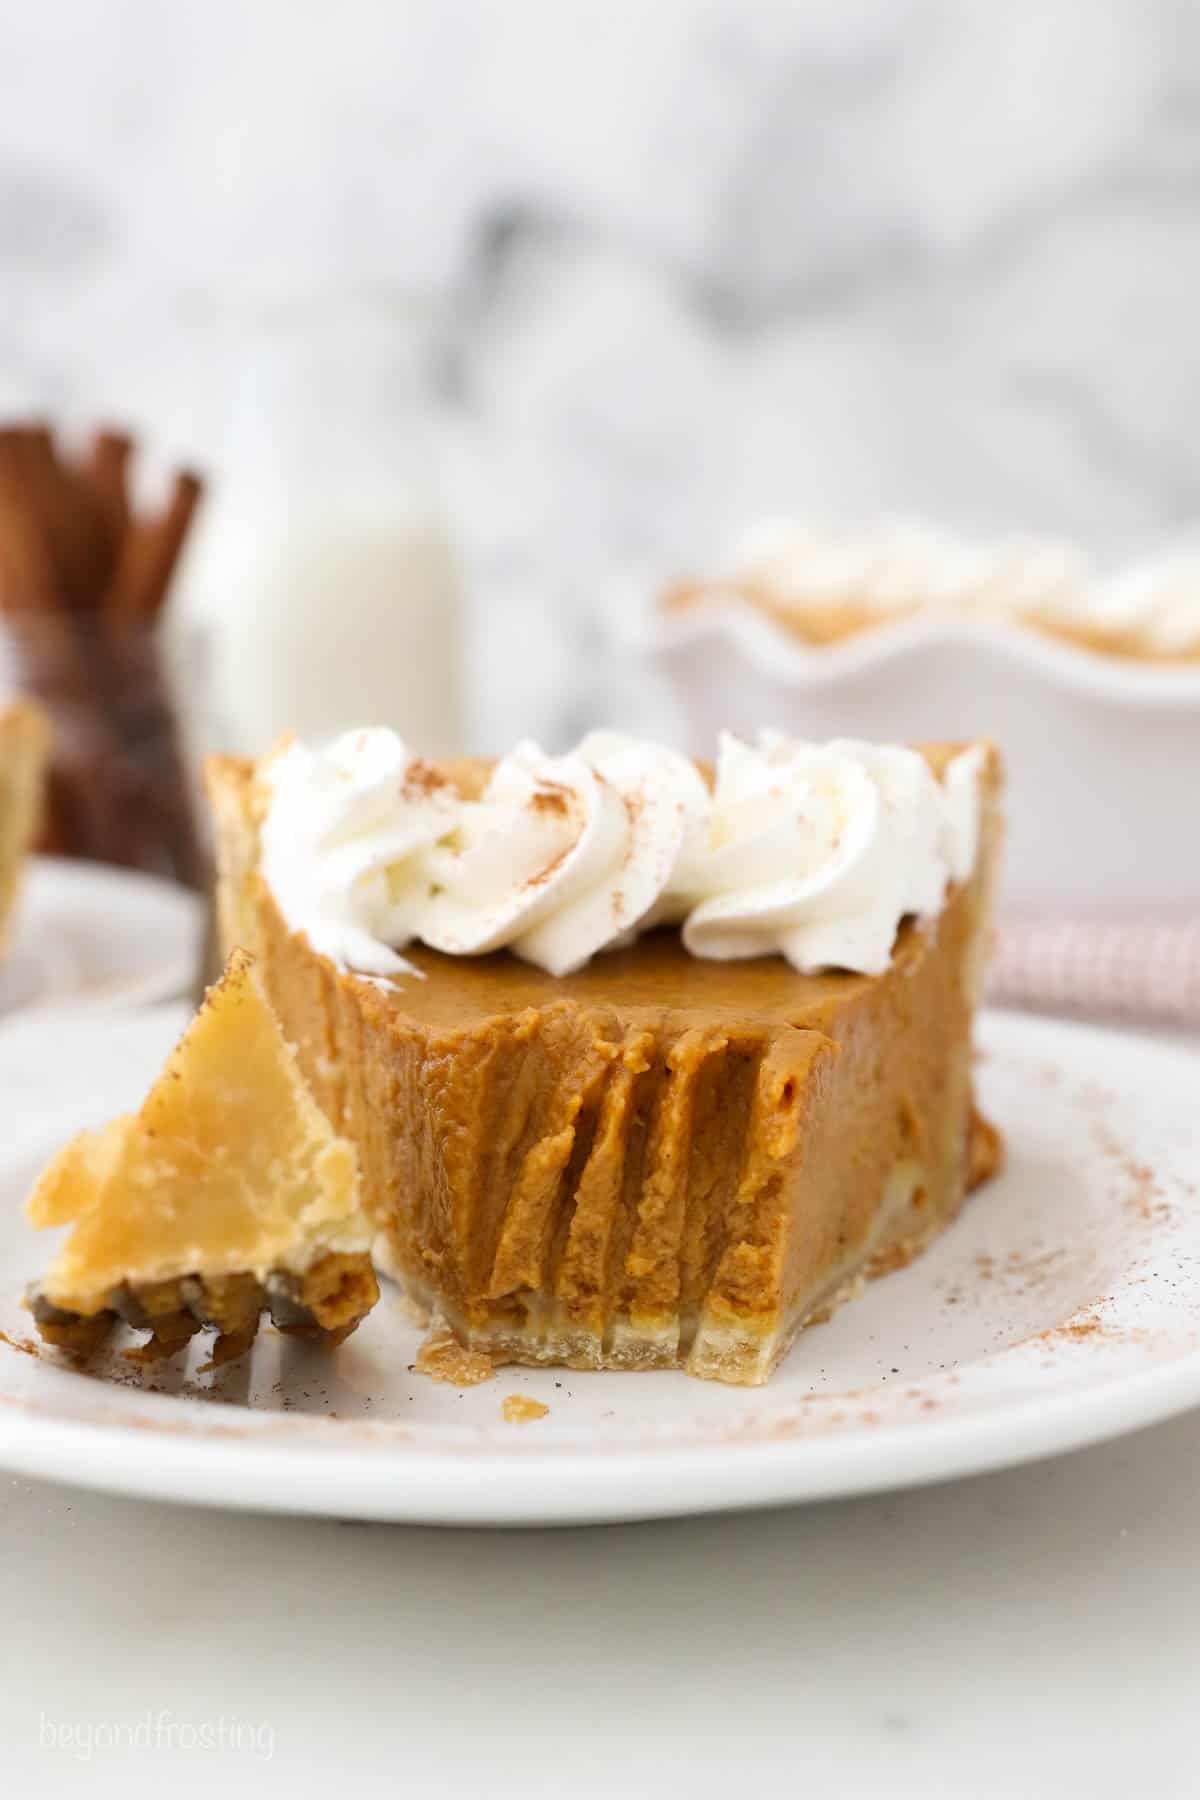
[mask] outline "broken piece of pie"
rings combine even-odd
[[[369,1256],[370,1227],[361,1209],[357,1151],[330,1124],[309,1093],[247,956],[237,954],[172,1053],[139,1112],[75,1137],[44,1171],[27,1205],[34,1226],[73,1225],[59,1256],[28,1299],[42,1337],[56,1346],[88,1351],[120,1320],[152,1334],[141,1355],[171,1354],[204,1326],[217,1330],[213,1362],[226,1362],[250,1347],[264,1309],[284,1332],[337,1344],[355,1328],[379,1296]]]
[[[224,939],[249,950],[309,1085],[335,1130],[356,1144],[378,1260],[422,1309],[447,1321],[463,1346],[497,1360],[618,1369],[682,1367],[698,1377],[761,1383],[800,1330],[854,1291],[862,1278],[903,1264],[954,1218],[969,1187],[997,1167],[1000,1141],[973,1110],[970,1031],[980,989],[999,836],[1000,757],[987,743],[927,748],[724,738],[714,773],[656,745],[598,732],[561,758],[525,744],[498,763],[423,764],[390,732],[366,730],[314,751],[292,742],[259,763],[219,758],[210,766]]]
[[[26,858],[32,846],[40,818],[50,738],[48,722],[42,711],[34,703],[19,699],[0,708],[0,954],[2,956]]]

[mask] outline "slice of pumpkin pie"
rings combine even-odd
[[[907,747],[724,738],[714,771],[655,745],[603,731],[560,758],[525,743],[499,762],[422,763],[390,732],[360,731],[316,751],[292,742],[259,763],[219,758],[209,770],[220,870],[219,905],[226,944],[249,949],[306,1077],[335,1129],[357,1145],[379,1264],[469,1349],[505,1361],[620,1369],[682,1367],[698,1377],[763,1382],[800,1329],[856,1290],[863,1277],[902,1264],[953,1219],[969,1187],[997,1166],[1000,1142],[972,1105],[971,1022],[981,983],[999,835],[1000,757],[987,743]]]
[[[236,953],[172,1053],[138,1113],[76,1136],[46,1168],[27,1205],[34,1226],[72,1225],[66,1243],[28,1299],[43,1339],[62,1348],[90,1349],[119,1321],[151,1333],[142,1355],[171,1354],[204,1326],[217,1330],[213,1362],[225,1362],[249,1348],[265,1309],[282,1331],[337,1344],[355,1328],[379,1296],[369,1257],[370,1228],[361,1209],[358,1155],[352,1143],[337,1135],[309,1092],[248,957]]]

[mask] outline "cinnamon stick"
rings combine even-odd
[[[58,849],[171,874],[192,886],[204,886],[208,874],[197,838],[155,626],[202,490],[200,480],[188,472],[177,477],[168,504],[153,518],[134,517],[127,482],[133,442],[121,432],[102,430],[79,462],[66,462],[46,424],[0,426],[0,613],[8,624],[25,685],[45,698],[58,727],[51,790]]]
[[[47,536],[39,521],[35,481],[31,480],[26,432],[24,427],[0,427],[0,611],[15,621],[32,611],[49,613],[55,610],[57,590],[56,572]]]
[[[104,519],[111,550],[109,580],[118,560],[122,544],[129,528],[131,514],[128,487],[128,470],[134,444],[128,435],[111,429],[100,429],[94,435],[83,469],[84,478],[89,486],[99,513]]]
[[[118,629],[151,624],[164,604],[176,564],[204,488],[198,476],[185,470],[176,476],[168,506],[154,518],[134,521],[126,533],[112,580],[102,602],[102,612]]]
[[[107,565],[111,555],[105,523],[94,498],[77,472],[61,459],[51,430],[41,423],[17,429],[18,453],[29,503],[43,533],[57,573],[58,590],[63,602],[72,613],[94,612],[105,583]]]

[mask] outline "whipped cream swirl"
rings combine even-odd
[[[1200,651],[1200,541],[1194,538],[1182,541],[1149,558],[1120,570],[1099,587],[1095,601],[1094,622],[1101,630],[1143,641],[1155,652],[1164,655],[1190,655]]]
[[[431,863],[438,890],[425,911],[419,934],[428,945],[452,954],[475,954],[503,947],[559,976],[575,971],[600,950],[627,942],[656,907],[668,885],[687,833],[704,817],[708,795],[694,764],[676,753],[614,732],[593,732],[569,755],[550,758],[533,743],[523,743],[497,766],[479,802],[465,803],[454,845],[436,855]]]
[[[887,968],[900,921],[907,916],[932,917],[941,911],[949,881],[965,879],[974,864],[978,840],[981,749],[966,751],[953,760],[942,784],[922,756],[910,749],[844,740],[818,746],[764,731],[755,747],[723,735],[708,829],[681,864],[675,882],[688,899],[682,939],[693,955],[725,960],[780,953],[801,973],[837,967],[874,975]]]
[[[715,592],[736,598],[747,583],[781,613],[814,616],[850,609],[883,619],[919,612],[1021,622],[1070,631],[1092,631],[1166,657],[1200,653],[1200,539],[1191,536],[1100,578],[1077,548],[1054,539],[1020,536],[991,543],[973,541],[916,520],[899,519],[856,531],[824,530],[785,520],[767,520],[749,530],[736,546]]]
[[[940,782],[914,750],[844,741],[820,746],[764,732],[755,746],[724,736],[712,793],[690,760],[660,746],[613,732],[593,732],[567,755],[553,757],[527,741],[497,763],[478,799],[465,799],[386,730],[349,733],[318,752],[291,745],[266,766],[270,800],[262,837],[262,869],[288,924],[342,966],[385,978],[412,970],[398,952],[415,939],[449,955],[474,956],[504,948],[560,977],[658,924],[681,923],[685,946],[697,957],[727,959],[781,953],[802,972],[834,967],[876,974],[886,968],[900,921],[939,913],[949,882],[967,879],[977,858],[981,748],[955,757]]]
[[[433,887],[427,852],[456,828],[460,809],[454,790],[428,766],[413,759],[401,739],[385,728],[348,732],[318,751],[293,743],[267,763],[266,780],[271,797],[261,836],[263,873],[288,926],[305,932],[315,950],[342,965],[377,977],[413,972],[412,965],[396,953],[416,935]]]
[[[899,519],[858,531],[823,530],[787,521],[765,521],[746,534],[731,556],[729,582],[751,581],[780,609],[818,612],[846,607],[862,608],[883,617],[919,611],[950,612],[978,616],[1070,622],[1086,616],[1089,594],[1085,559],[1072,547],[1053,540],[1025,537],[989,544],[972,542],[918,520]]]

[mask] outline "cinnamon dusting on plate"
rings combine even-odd
[[[1136,1216],[1147,1223],[1165,1222],[1171,1218],[1171,1209],[1165,1198],[1163,1188],[1152,1166],[1138,1160],[1121,1143],[1104,1122],[1098,1120],[1093,1127],[1093,1141],[1102,1154],[1113,1161],[1128,1185],[1123,1198]]]

